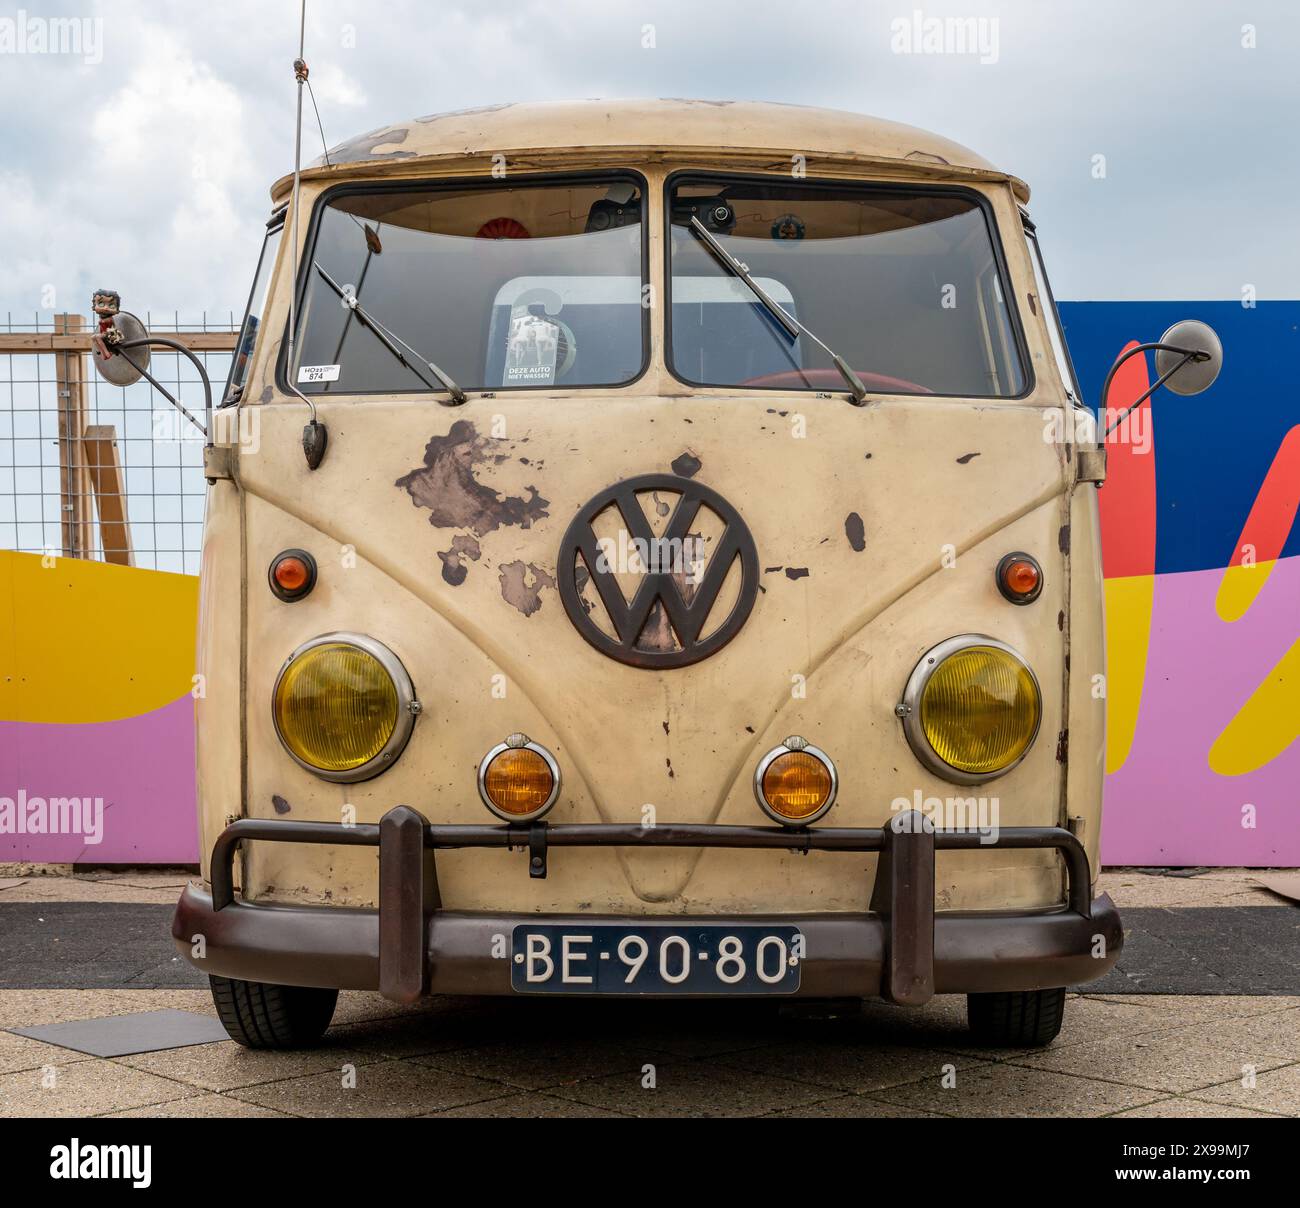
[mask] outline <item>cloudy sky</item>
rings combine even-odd
[[[371,0],[308,0],[307,57],[330,144],[406,117],[505,101],[578,97],[688,96],[772,100],[867,112],[939,131],[1028,180],[1059,298],[1235,299],[1251,284],[1261,299],[1300,298],[1300,7],[1291,0],[962,0],[916,4],[869,0],[759,0],[721,4],[690,0]],[[274,179],[291,167],[298,0],[226,0],[219,4],[156,0],[29,0],[23,7],[0,5],[0,311],[85,310],[93,285],[114,285],[136,310],[226,313],[243,307]],[[982,54],[906,54],[897,21],[912,26],[916,14],[994,19]],[[16,24],[51,18],[86,18],[88,37],[79,54],[34,53]],[[320,153],[314,125],[304,130],[305,159]]]

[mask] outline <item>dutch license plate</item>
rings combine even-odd
[[[521,924],[512,929],[511,980],[513,990],[524,993],[658,995],[791,994],[799,988],[805,940],[795,926],[717,925],[687,927],[631,925],[593,922],[585,926]]]

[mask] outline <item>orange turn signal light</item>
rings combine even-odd
[[[999,562],[996,573],[996,579],[1000,591],[1006,599],[1015,604],[1027,604],[1036,599],[1042,590],[1043,578],[1041,568],[1033,557],[1024,553],[1016,552],[1005,555]]]
[[[489,809],[508,822],[534,821],[551,808],[558,794],[560,779],[558,765],[546,749],[532,742],[524,735],[512,735],[507,741],[490,751],[480,765],[479,778],[480,795]]]
[[[775,820],[786,825],[805,826],[823,815],[834,802],[838,781],[833,765],[826,754],[796,735],[769,753],[760,763],[755,778],[755,794],[761,807]]]
[[[316,564],[314,558],[304,550],[292,549],[281,552],[274,558],[269,569],[269,579],[272,593],[285,602],[300,599],[311,591],[316,581]]]

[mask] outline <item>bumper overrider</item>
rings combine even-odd
[[[879,997],[916,1006],[937,994],[1059,988],[1094,981],[1114,966],[1124,942],[1118,913],[1107,894],[1091,901],[1088,858],[1074,834],[1056,827],[1004,827],[990,840],[979,833],[935,830],[919,811],[898,815],[887,828],[791,828],[709,825],[662,825],[646,828],[628,824],[434,825],[408,806],[396,806],[376,824],[349,825],[285,820],[237,819],[217,838],[212,851],[210,893],[192,882],[182,894],[171,927],[178,950],[204,972],[239,979],[290,985],[375,990],[400,1003],[432,994],[511,994],[511,957],[495,939],[527,923],[581,928],[599,922],[680,928],[741,923],[795,926],[805,939],[797,995],[807,997]],[[621,916],[473,912],[442,909],[434,857],[439,849],[478,848],[524,849],[531,877],[545,877],[550,848],[611,846],[723,848],[880,853],[868,908],[861,913]],[[379,853],[379,909],[252,903],[236,898],[232,865],[239,844],[248,840],[378,847]],[[1056,849],[1063,859],[1068,879],[1067,903],[1061,907],[1011,912],[934,912],[935,851],[989,849]],[[202,959],[194,957],[197,936],[203,936]]]

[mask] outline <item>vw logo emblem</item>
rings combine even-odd
[[[557,565],[558,590],[566,613],[584,639],[603,654],[635,668],[668,669],[691,665],[717,652],[738,633],[751,612],[758,590],[759,562],[753,538],[736,509],[717,492],[689,478],[668,474],[650,474],[622,481],[599,492],[578,511],[562,538]],[[724,585],[738,563],[739,587],[725,616],[714,617]],[[647,498],[658,519],[668,518],[657,534],[641,501]],[[634,589],[629,600],[619,576]],[[606,625],[596,618],[602,609]]]

